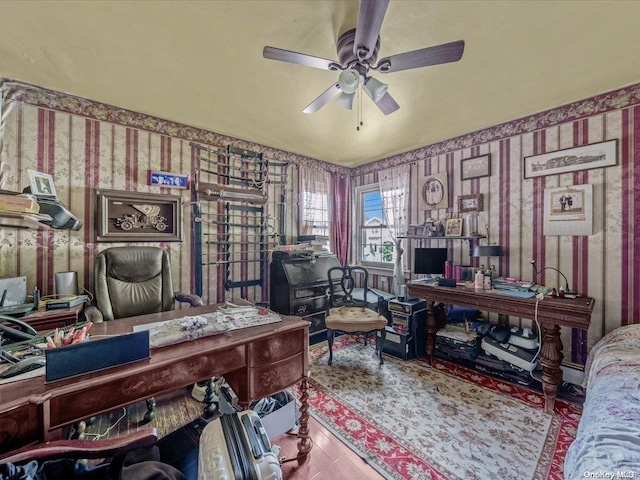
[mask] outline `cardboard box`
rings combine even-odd
[[[18,195],[0,194],[0,211],[37,214],[40,210],[39,205],[36,201],[26,196]]]
[[[296,403],[296,399],[288,392],[282,392],[286,394],[288,401],[284,406],[261,417],[261,421],[269,439],[271,441],[287,432],[296,426],[297,417],[299,416]]]

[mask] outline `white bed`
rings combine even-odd
[[[614,330],[601,339],[590,352],[585,367],[584,386],[586,390],[585,401],[575,440],[569,448],[565,459],[564,472],[566,480],[574,480],[588,478],[640,478],[640,325],[629,325]]]

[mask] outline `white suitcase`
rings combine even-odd
[[[282,480],[282,474],[278,458],[272,451],[269,439],[257,413],[251,410],[236,413],[226,414],[208,423],[204,429],[200,438],[198,465],[198,480]]]

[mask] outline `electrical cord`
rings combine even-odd
[[[310,445],[309,451],[308,451],[304,453],[299,453],[294,457],[290,458],[284,457],[279,457],[279,461],[280,465],[290,462],[298,460],[308,455],[312,449],[314,444],[313,440],[310,438],[308,438]],[[289,434],[288,432],[288,435],[297,435],[295,434]]]
[[[119,418],[102,433],[94,433],[96,434],[88,433],[83,434],[87,437],[93,437],[93,440],[98,440],[105,437],[115,426],[117,426],[120,421],[126,417],[127,413],[126,407],[122,407],[123,413]]]

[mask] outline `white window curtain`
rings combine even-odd
[[[403,254],[402,239],[397,238],[407,232],[407,225],[408,221],[407,217],[410,176],[410,164],[405,164],[379,172],[379,186],[383,203],[383,209],[386,224],[395,247],[396,252],[394,264],[393,281],[393,293],[399,297],[401,294],[401,288],[405,284],[402,254]]]
[[[300,223],[300,235],[308,235],[313,234],[313,227],[323,225],[327,228],[329,227],[329,219],[328,217],[330,209],[329,200],[330,202],[331,172],[307,168],[300,166],[300,200],[301,204]]]

